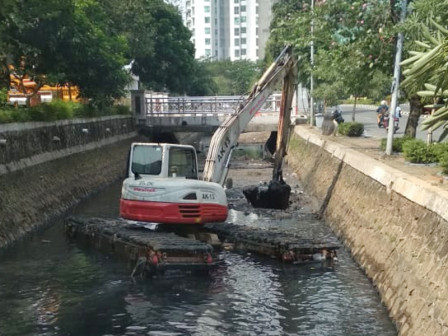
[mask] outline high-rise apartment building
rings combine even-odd
[[[265,53],[265,45],[269,35],[269,28],[272,16],[272,5],[280,0],[165,0],[178,6],[181,10],[185,25],[190,29],[193,35],[192,39],[196,49],[196,58],[208,58],[216,60],[230,59],[235,60],[247,59],[255,61],[263,58]]]

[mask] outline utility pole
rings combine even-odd
[[[312,16],[311,23],[311,35],[310,56],[311,69],[310,84],[310,125],[313,126],[315,125],[314,110],[313,86],[314,86],[313,74],[314,60],[314,35],[313,37],[314,29],[314,0],[311,0],[311,12]]]
[[[404,36],[402,32],[399,32],[398,35],[396,51],[395,59],[394,74],[391,91],[392,95],[391,106],[389,112],[388,132],[386,148],[386,154],[391,156],[392,152],[393,137],[395,129],[394,122],[395,117],[395,113],[397,105],[399,88],[400,76],[400,65],[401,61],[403,44]],[[400,19],[400,23],[404,22],[406,16],[407,6],[407,0],[402,0],[402,5]]]

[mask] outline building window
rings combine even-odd
[[[239,50],[235,50],[234,53],[235,57],[240,57],[240,55]]]
[[[246,27],[241,27],[241,34],[246,34]]]
[[[245,56],[246,54],[246,49],[242,49],[241,52],[241,56]]]
[[[242,12],[246,12],[246,6],[244,5],[243,7],[243,4],[240,8],[241,13]]]
[[[211,40],[208,38],[206,38],[205,41],[205,45],[210,45],[211,44]]]
[[[234,34],[235,36],[239,36],[239,32],[240,32],[239,28],[235,28],[234,30]]]
[[[234,14],[237,15],[239,14],[239,7],[234,7]]]
[[[210,23],[210,17],[205,17],[205,23]]]
[[[246,17],[245,16],[241,16],[241,22],[246,22]]]
[[[205,56],[210,57],[211,55],[211,50],[209,49],[205,49]]]
[[[234,0],[234,2],[235,4],[239,3],[239,0]]]
[[[206,13],[210,13],[210,6],[204,6],[204,12]]]
[[[235,46],[239,46],[240,42],[241,41],[237,38],[234,39],[234,44]]]
[[[244,45],[246,44],[246,38],[241,38],[241,44]]]
[[[238,17],[234,18],[234,23],[235,25],[239,25],[240,23],[240,18],[236,18]]]
[[[211,27],[205,27],[204,32],[205,30],[205,34],[210,34],[211,29],[209,28]]]

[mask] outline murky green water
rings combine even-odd
[[[171,273],[162,278],[142,279],[131,279],[127,265],[95,250],[85,248],[67,240],[64,234],[62,221],[57,221],[0,254],[0,336],[19,335],[310,335],[323,336],[396,335],[397,332],[375,290],[345,250],[339,250],[339,262],[335,267],[327,268],[317,265],[297,266],[285,265],[269,259],[226,252],[221,254],[222,264],[208,275],[186,275]],[[118,201],[121,184],[118,183],[73,210],[78,214],[109,217],[118,215]],[[275,220],[232,210],[231,218],[238,221],[245,220],[251,225],[272,226]],[[324,223],[303,218],[300,224],[285,220],[280,225],[295,227],[314,227],[317,232],[327,235],[332,234]]]

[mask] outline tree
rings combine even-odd
[[[313,12],[308,1],[297,1],[285,0],[274,6],[274,18],[271,26],[272,32],[268,45],[268,54],[271,55],[280,48],[280,44],[285,43],[293,45],[295,53],[299,56],[299,81],[307,87],[312,72],[316,83],[315,94],[327,93],[327,97],[352,94],[356,97],[367,95],[378,94],[377,78],[385,79],[392,74],[392,54],[394,38],[391,29],[394,21],[395,7],[386,1],[348,1],[344,0],[324,1],[317,1]],[[310,45],[312,39],[317,51],[315,57],[315,64],[311,68],[310,59]],[[310,29],[312,22],[314,29],[311,37]],[[389,82],[387,86],[381,85],[382,90],[390,86]],[[337,80],[341,85],[335,84]],[[323,89],[318,88],[323,85]]]
[[[430,99],[419,96],[417,92],[424,89],[424,84],[430,82],[433,75],[434,68],[429,69],[427,63],[424,71],[417,71],[422,62],[417,62],[418,58],[422,56],[439,43],[434,41],[437,37],[438,26],[446,24],[448,17],[448,3],[445,1],[431,0],[414,0],[410,5],[412,14],[408,16],[405,27],[408,38],[406,42],[406,49],[410,50],[408,59],[401,63],[410,69],[404,71],[405,80],[401,83],[410,102],[411,110],[406,127],[405,132],[407,136],[415,137],[418,125],[419,118],[422,112],[425,103],[433,103],[433,98]],[[436,69],[438,66],[434,60],[430,62]],[[431,127],[429,122],[425,128]]]
[[[404,72],[406,78],[403,84],[409,88],[414,89],[420,87],[424,83],[425,90],[418,91],[417,94],[421,97],[433,100],[433,105],[438,108],[432,115],[423,122],[422,129],[425,130],[430,128],[435,129],[442,127],[446,128],[441,135],[440,140],[443,140],[448,134],[448,39],[448,30],[432,20],[431,24],[435,27],[436,31],[434,35],[431,34],[429,28],[424,25],[422,26],[423,32],[426,37],[426,41],[422,42],[416,40],[416,44],[420,45],[423,51],[414,51],[412,57],[403,62],[404,65],[409,65],[408,69]]]
[[[82,96],[94,99],[95,101],[110,102],[112,98],[119,97],[128,78],[126,74],[121,68],[125,60],[123,56],[126,49],[126,43],[122,36],[110,35],[107,17],[104,11],[96,0],[50,0],[46,1],[32,0],[21,0],[16,2],[16,13],[19,17],[14,20],[14,24],[9,25],[6,33],[9,37],[9,42],[6,49],[7,61],[6,67],[13,66],[15,75],[20,82],[26,77],[33,79],[37,84],[35,91],[45,84],[62,84],[69,83],[78,87]]]
[[[187,88],[187,95],[194,96],[209,96],[218,94],[218,86],[213,80],[211,72],[209,71],[207,61],[196,61],[194,64],[194,75]]]
[[[10,46],[14,43],[9,33],[11,27],[15,28],[20,23],[16,21],[18,16],[17,13],[18,10],[16,1],[12,0],[3,0],[0,9],[0,22],[2,23],[0,26],[0,88],[9,88],[10,74],[10,70],[8,64]]]
[[[173,93],[183,94],[191,90],[191,82],[198,82],[196,71],[200,65],[194,58],[194,46],[191,40],[191,32],[183,24],[181,16],[176,8],[160,0],[135,0],[131,1],[111,0],[100,0],[107,11],[115,31],[126,36],[129,47],[127,55],[128,61],[134,60],[132,69],[133,73],[139,76],[141,82],[145,88],[157,91],[169,91]]]
[[[204,64],[210,74],[217,89],[216,93],[219,95],[243,95],[248,93],[260,74],[261,68],[260,64],[247,60],[241,60],[235,61],[225,60],[223,61],[206,61]]]

